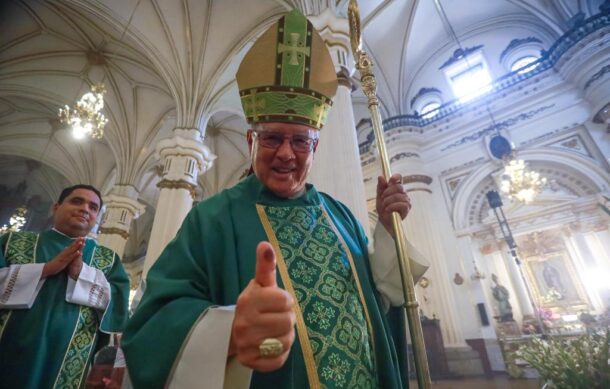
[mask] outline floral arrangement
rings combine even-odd
[[[560,315],[547,308],[542,307],[538,309],[540,319],[542,324],[547,331],[553,328],[554,324],[552,323],[559,319],[560,319]],[[537,320],[533,316],[527,320],[525,318],[521,329],[523,334],[532,334],[541,333],[541,330]]]
[[[581,335],[579,338],[552,337],[545,339],[537,337],[532,339],[531,343],[523,346],[519,349],[519,356],[539,372],[541,378],[547,382],[546,388],[553,389],[595,389],[610,388],[610,328],[604,331]]]

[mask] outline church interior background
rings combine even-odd
[[[423,316],[433,376],[440,387],[475,387],[463,380],[489,378],[484,387],[527,387],[505,377],[534,378],[536,374],[514,352],[514,346],[542,327],[548,334],[571,335],[610,323],[610,0],[360,0],[364,47],[375,63],[379,97],[392,171],[401,174],[414,206],[405,223],[408,239],[430,260],[431,268],[415,287]],[[314,162],[310,181],[348,205],[368,231],[375,225],[375,184],[381,171],[367,106],[350,50],[346,0],[10,0],[0,5],[0,225],[39,230],[50,226],[50,208],[64,186],[86,182],[101,188],[106,204],[96,232],[98,240],[119,253],[135,289],[193,204],[237,183],[246,173],[250,163],[245,136],[247,125],[242,114],[234,77],[238,63],[256,38],[285,11],[296,7],[309,17],[327,43],[336,66],[340,86]],[[74,105],[94,84],[105,85],[103,134],[75,130],[58,118],[58,108]],[[488,200],[489,191],[498,191],[501,206]],[[14,218],[25,212],[23,221]]]

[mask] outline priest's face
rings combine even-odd
[[[270,190],[279,197],[287,198],[299,195],[303,192],[312,163],[314,154],[317,147],[319,131],[303,124],[274,122],[258,124],[253,129],[248,131],[247,137],[252,157],[252,167],[258,179]]]
[[[100,208],[100,199],[95,192],[81,188],[77,188],[70,193],[61,203],[56,203],[53,208],[53,215],[54,227],[59,231],[71,237],[84,237],[89,233],[95,224]]]

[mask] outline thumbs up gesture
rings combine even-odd
[[[269,242],[260,242],[256,250],[256,269],[254,278],[238,297],[232,329],[229,351],[229,356],[235,355],[241,364],[261,372],[268,372],[280,368],[286,361],[295,336],[295,314],[293,310],[294,299],[288,292],[278,287],[276,281],[276,262],[274,250]],[[265,353],[263,343],[272,345],[277,352]]]

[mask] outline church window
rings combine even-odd
[[[433,117],[437,115],[438,114],[438,110],[436,109],[440,107],[440,102],[433,101],[435,102],[430,102],[425,105],[421,108],[421,112],[420,114],[423,119],[428,119]]]
[[[421,118],[426,119],[431,119],[439,113],[438,109],[443,103],[442,93],[439,89],[432,87],[422,87],[410,101],[410,105]]]
[[[492,78],[490,74],[489,69],[481,50],[471,53],[443,69],[455,96],[461,102],[466,102],[475,98],[492,90]]]
[[[537,65],[537,63],[532,63],[538,60],[538,57],[530,55],[521,57],[512,63],[511,67],[511,71],[516,71],[520,74],[524,74],[534,69]]]
[[[538,65],[535,61],[539,60],[541,53],[544,49],[543,42],[538,38],[530,36],[531,37],[519,38],[513,39],[502,52],[499,61],[507,72],[516,72],[519,74],[525,74],[535,69]]]

